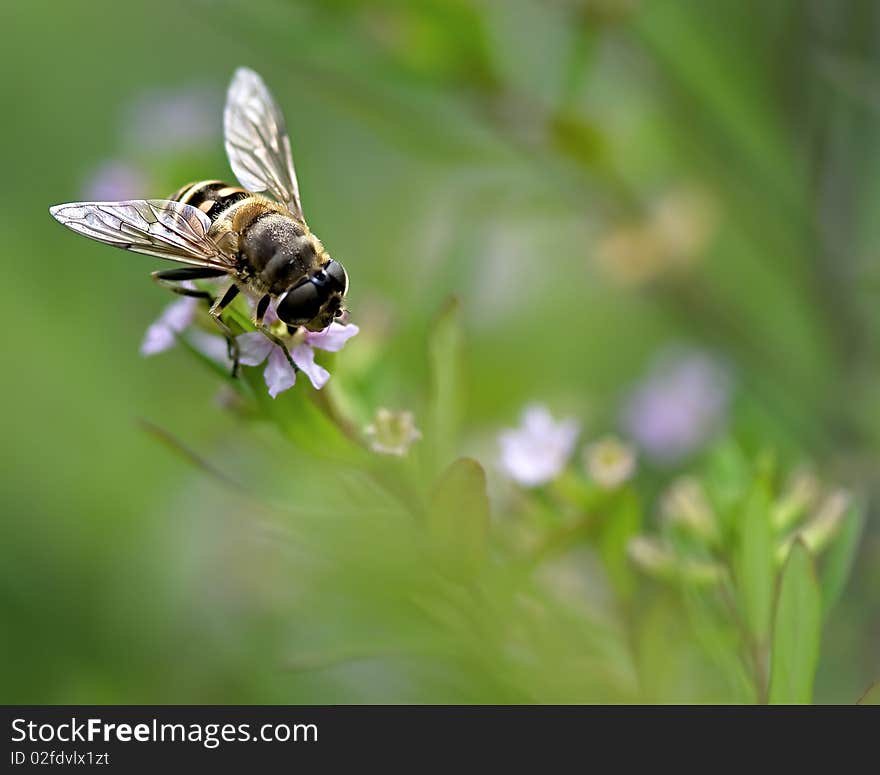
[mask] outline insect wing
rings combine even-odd
[[[288,207],[297,218],[304,221],[290,144],[282,113],[262,79],[250,69],[240,67],[235,73],[229,87],[224,115],[225,146],[230,165],[240,183],[251,192],[267,191],[271,196]]]
[[[50,208],[51,215],[63,225],[76,232],[97,241],[131,251],[183,263],[233,271],[232,262],[207,235],[212,222],[203,212],[189,205],[166,200],[131,200],[115,202],[81,202],[57,205]]]

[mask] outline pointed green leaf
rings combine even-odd
[[[880,705],[880,680],[871,685],[857,702],[858,705]]]
[[[731,520],[736,520],[738,516],[737,508],[744,492],[748,489],[754,477],[754,470],[739,445],[732,438],[721,442],[711,450],[704,480],[710,500],[715,510],[720,516],[725,526],[729,526]]]
[[[853,503],[849,508],[838,534],[835,538],[824,559],[821,577],[821,586],[823,610],[823,616],[827,617],[837,602],[849,577],[859,543],[863,524],[863,513],[859,504]]]
[[[454,457],[463,412],[462,381],[462,340],[460,322],[460,305],[453,296],[446,303],[433,323],[429,336],[428,349],[430,372],[430,398],[427,428],[429,448],[433,456],[432,470],[436,471]]]
[[[750,632],[759,644],[765,642],[768,634],[772,612],[774,576],[773,537],[769,513],[770,500],[766,484],[760,480],[755,482],[739,514],[738,541],[734,558],[734,569],[743,615]]]
[[[818,662],[821,630],[821,594],[814,570],[812,558],[806,546],[798,540],[793,546],[782,574],[776,608],[772,644],[769,701],[774,704],[806,704],[811,702],[814,678]]]
[[[607,573],[612,585],[621,597],[626,598],[630,596],[635,586],[635,578],[631,561],[627,553],[627,547],[631,539],[639,533],[642,521],[642,508],[638,497],[633,491],[626,491],[613,501],[599,528],[599,550]]]
[[[481,465],[473,459],[461,458],[446,468],[435,484],[428,513],[427,522],[433,548],[445,566],[467,574],[477,569],[485,554],[490,516],[485,474]]]

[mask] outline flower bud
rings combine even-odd
[[[656,578],[668,581],[678,581],[699,586],[705,586],[717,584],[725,578],[726,570],[721,564],[708,560],[689,558],[679,558],[670,547],[659,540],[644,536],[637,536],[628,543],[627,552],[631,560],[644,572]]]
[[[676,558],[670,548],[658,540],[645,536],[636,536],[627,543],[627,553],[629,557],[640,569],[653,576],[663,578],[668,578],[675,574]]]
[[[652,227],[672,262],[685,263],[693,261],[708,245],[717,228],[719,217],[717,204],[713,197],[707,192],[691,186],[682,186],[666,192],[655,204],[652,215]]]
[[[609,436],[587,446],[584,451],[584,459],[587,473],[602,489],[613,490],[619,487],[633,476],[636,469],[636,455],[632,447],[613,436]]]
[[[791,476],[781,497],[774,505],[771,512],[772,524],[777,531],[782,531],[787,529],[798,522],[802,517],[815,503],[819,496],[820,486],[818,478],[811,472],[802,468]]]
[[[777,563],[782,564],[787,557],[795,540],[801,539],[812,554],[817,555],[825,549],[838,532],[852,500],[848,492],[841,490],[837,490],[826,496],[814,516],[797,531],[786,538],[777,550],[776,557]]]
[[[415,441],[421,438],[421,432],[415,427],[413,415],[410,411],[394,412],[386,408],[379,408],[376,413],[373,422],[363,430],[370,440],[370,446],[376,452],[389,455],[404,456]]]
[[[702,484],[695,477],[682,477],[674,481],[663,497],[661,504],[661,512],[668,524],[678,526],[702,540],[714,544],[720,538],[717,520]]]

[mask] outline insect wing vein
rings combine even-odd
[[[189,264],[206,265],[232,272],[233,265],[208,235],[211,223],[204,213],[188,205],[165,200],[131,200],[118,202],[84,202],[59,205],[49,209],[51,214],[61,223],[72,230],[97,241],[132,251]]]
[[[242,67],[235,73],[229,88],[224,116],[225,145],[231,168],[242,185],[253,192],[268,191],[273,198],[286,205],[297,218],[303,219],[297,180],[291,153],[291,148],[282,113],[261,78],[251,70]]]

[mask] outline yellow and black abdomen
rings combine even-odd
[[[239,186],[231,186],[220,180],[208,180],[189,183],[179,189],[171,195],[169,199],[196,207],[206,214],[212,221],[216,221],[233,204],[254,195]]]

